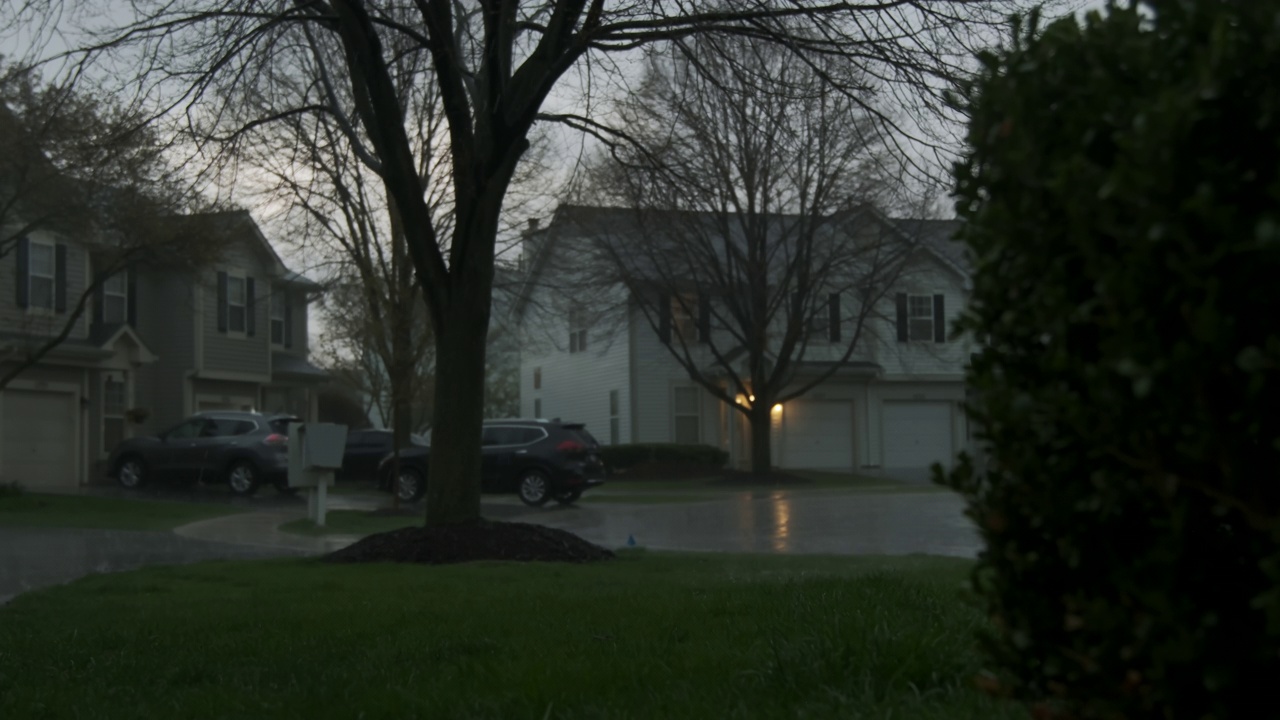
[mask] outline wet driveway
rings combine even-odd
[[[53,528],[0,527],[0,605],[24,591],[67,582],[85,575],[134,569],[150,565],[185,563],[217,559],[251,559],[300,555],[295,549],[229,544],[188,539],[168,532],[147,532]]]

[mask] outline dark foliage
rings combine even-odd
[[[968,376],[976,397],[970,409],[990,453],[938,480],[962,492],[987,544],[974,577],[994,624],[984,642],[996,675],[989,686],[1037,704],[1042,716],[1089,718],[1249,718],[1276,715],[1268,691],[1280,675],[1280,377],[1280,330],[1275,321],[1275,285],[1280,275],[1280,45],[1280,9],[1270,3],[1148,2],[1146,20],[1133,9],[1111,8],[1109,14],[1018,30],[1012,46],[982,57],[985,69],[960,100],[970,112],[969,154],[957,168],[958,207],[976,267],[971,308],[961,326],[986,343]]]

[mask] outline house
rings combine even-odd
[[[175,217],[167,225],[178,243],[165,243],[166,251],[139,252],[125,269],[102,281],[92,293],[95,261],[104,249],[93,242],[37,230],[22,239],[13,253],[0,259],[0,373],[63,330],[83,295],[88,304],[63,341],[0,392],[0,482],[19,482],[31,488],[69,488],[105,480],[105,459],[114,444],[125,437],[158,432],[199,410],[236,409],[288,412],[310,420],[316,416],[316,387],[327,375],[308,361],[308,304],[319,286],[287,268],[246,211]]]
[[[951,239],[957,227],[954,221],[897,220],[870,211],[859,216],[851,235],[871,229],[901,240],[909,261],[867,319],[851,360],[807,393],[772,410],[773,464],[784,469],[817,469],[924,479],[932,462],[950,463],[958,451],[969,446],[969,430],[962,407],[965,396],[964,371],[970,352],[970,340],[951,338],[950,326],[966,304],[969,278],[963,254]],[[736,467],[749,465],[749,429],[744,416],[694,382],[660,339],[660,332],[698,334],[696,314],[673,309],[664,326],[657,326],[627,289],[613,282],[573,290],[567,307],[554,290],[575,258],[586,257],[602,236],[636,224],[633,210],[562,205],[546,228],[531,222],[523,241],[528,280],[515,310],[521,333],[521,413],[526,416],[559,417],[584,422],[602,443],[704,443],[725,449]],[[794,382],[802,383],[829,369],[843,348],[818,348],[804,357]],[[842,331],[839,323],[823,328],[837,339]]]

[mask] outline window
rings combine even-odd
[[[288,299],[283,290],[278,290],[272,294],[270,312],[270,336],[272,344],[282,346],[286,344],[286,307]]]
[[[587,348],[587,328],[588,324],[585,313],[580,310],[571,310],[569,316],[570,353],[584,352]]]
[[[248,420],[241,420],[230,418],[218,418],[210,422],[211,428],[206,428],[205,436],[224,437],[228,437],[244,435],[257,430],[257,425],[254,421]]]
[[[490,426],[484,428],[482,434],[482,446],[511,446],[528,444],[544,438],[546,434],[543,430],[537,428],[502,426]]]
[[[542,380],[542,373],[540,367],[533,368],[533,380],[532,378],[533,388],[536,390],[541,388]]]
[[[826,306],[821,308],[816,308],[809,322],[809,342],[839,342],[841,338],[840,327],[840,297],[838,293],[833,293],[828,296]]]
[[[32,241],[30,244],[28,260],[28,307],[53,310],[55,306],[56,286],[56,261],[55,246],[49,244]]]
[[[123,323],[127,321],[128,286],[126,273],[122,272],[106,278],[102,283],[102,322],[110,324]]]
[[[169,439],[189,439],[199,436],[206,423],[205,418],[192,418],[180,424],[166,433],[165,437]]]
[[[700,442],[700,418],[699,407],[700,403],[699,388],[695,386],[674,387],[673,398],[673,442],[684,444],[695,444]]]
[[[909,295],[908,303],[909,340],[934,340],[934,320],[933,297],[926,295]]]
[[[700,340],[697,321],[699,309],[697,296],[693,294],[684,294],[671,297],[671,310],[672,326],[676,334],[686,342],[696,342]]]
[[[247,328],[247,303],[246,278],[228,275],[227,280],[227,327],[230,332],[245,333]]]
[[[619,415],[620,405],[619,390],[611,390],[609,393],[609,411],[610,419],[609,423],[610,435],[610,444],[615,445],[619,444],[620,440],[620,420]]]
[[[125,415],[127,400],[125,380],[117,376],[109,375],[104,377],[103,383],[102,420],[102,449],[104,453],[108,452],[125,439],[125,430],[126,426]]]
[[[542,418],[542,407],[541,400],[542,399],[538,398],[534,400],[534,405],[533,414],[535,418]]]

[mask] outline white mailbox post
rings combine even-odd
[[[308,489],[308,516],[318,526],[324,526],[328,486],[333,484],[337,470],[341,467],[346,444],[347,426],[325,423],[290,423],[288,428],[289,444],[288,487]]]

